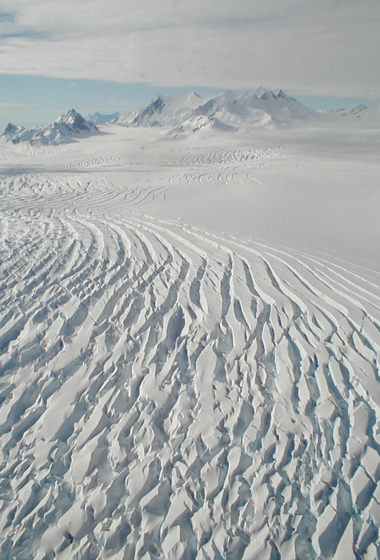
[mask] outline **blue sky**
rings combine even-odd
[[[0,124],[4,126],[9,121],[25,125],[49,122],[73,107],[85,115],[98,110],[103,113],[122,112],[147,105],[158,91],[167,95],[194,91],[205,96],[228,88],[238,92],[263,86],[271,90],[281,89],[312,108],[337,108],[369,103],[380,98],[380,54],[378,34],[380,27],[380,2],[376,0],[320,0],[313,2],[302,0],[236,0],[139,0],[64,0],[0,0]]]
[[[4,126],[9,122],[16,124],[31,125],[49,123],[73,107],[84,116],[97,111],[107,115],[116,111],[121,113],[144,107],[150,103],[157,93],[169,95],[190,93],[195,88],[187,87],[157,87],[144,84],[125,84],[108,81],[75,80],[30,76],[0,75],[0,123]],[[203,87],[196,88],[198,95],[205,96],[215,94],[220,89]]]

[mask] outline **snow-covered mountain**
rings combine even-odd
[[[185,96],[179,96],[171,97],[159,95],[144,109],[133,114],[121,115],[115,122],[126,126],[161,127],[170,127],[175,132],[194,131],[209,127],[227,130],[249,127],[271,127],[301,120],[320,120],[327,117],[306,107],[280,90],[276,93],[261,87],[255,91],[237,94],[231,91],[205,98],[200,97],[195,93]]]
[[[362,121],[366,121],[366,124],[371,123],[380,126],[380,102],[376,102],[369,106],[360,105],[347,109],[340,109],[334,113],[338,115],[344,117],[348,117],[360,119]]]
[[[182,96],[179,95],[171,97],[169,96],[157,95],[155,99],[144,109],[120,116],[116,123],[128,126],[137,126],[150,127],[154,126],[173,127],[190,117],[194,110],[206,101],[194,92],[188,95]]]
[[[88,115],[87,120],[95,124],[100,124],[111,123],[118,119],[119,118],[121,114],[119,112],[115,112],[111,114],[102,114],[98,112],[96,112],[92,115]]]
[[[347,117],[359,117],[363,115],[368,109],[370,107],[363,105],[357,105],[357,106],[349,108],[344,108],[334,111],[330,111],[330,113],[340,116]]]
[[[37,127],[30,129],[20,126],[16,126],[11,123],[9,123],[0,138],[6,141],[16,144],[26,142],[32,145],[56,145],[71,142],[78,138],[87,137],[87,136],[100,133],[96,125],[91,122],[87,121],[78,113],[72,108],[66,115],[62,115],[58,120],[46,126]]]

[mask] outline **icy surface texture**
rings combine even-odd
[[[346,539],[361,552],[377,541],[380,510],[378,489],[380,444],[377,423],[380,394],[378,363],[380,336],[379,288],[360,275],[323,260],[289,254],[236,240],[216,238],[203,231],[147,219],[99,219],[81,213],[54,214],[15,212],[2,217],[1,254],[2,269],[0,341],[1,351],[1,517],[1,558],[42,558],[54,551],[58,558],[280,558],[329,558]]]

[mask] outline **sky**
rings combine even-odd
[[[368,104],[380,98],[380,0],[106,0],[0,0],[0,123],[32,124],[49,122],[72,107],[86,115],[97,110],[104,113],[123,112],[147,105],[157,92],[168,94],[186,93],[194,90],[202,96],[230,89],[237,92],[262,86],[274,90],[281,89],[313,108],[341,108],[361,103]]]

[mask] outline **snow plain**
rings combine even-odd
[[[380,385],[379,362],[380,334],[380,130],[351,118],[338,117],[330,121],[269,130],[235,131],[201,130],[194,134],[170,135],[163,129],[99,125],[103,134],[62,146],[35,147],[2,143],[0,153],[0,257],[1,261],[0,374],[0,559],[184,559],[269,560],[378,558],[380,554]]]

